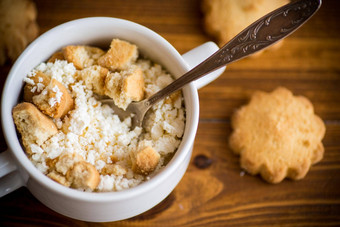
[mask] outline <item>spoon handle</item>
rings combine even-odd
[[[164,88],[152,96],[147,101],[147,105],[150,106],[181,88],[185,85],[221,67],[259,51],[273,44],[291,34],[306,22],[321,6],[321,0],[300,0],[288,4],[277,9],[264,16],[256,21],[241,32],[230,41],[204,61]]]

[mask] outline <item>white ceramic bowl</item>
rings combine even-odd
[[[137,215],[151,208],[163,200],[176,186],[184,174],[189,163],[199,118],[199,104],[197,92],[197,87],[201,87],[208,83],[222,73],[224,68],[201,80],[186,86],[183,90],[186,109],[186,124],[183,139],[175,155],[165,168],[151,179],[133,188],[117,192],[92,193],[79,191],[65,187],[48,178],[37,169],[26,156],[19,142],[11,113],[13,107],[18,103],[23,84],[22,80],[28,72],[40,63],[45,61],[56,51],[69,44],[87,44],[108,47],[112,38],[120,38],[136,44],[142,53],[154,61],[162,65],[177,78],[185,73],[188,69],[202,60],[218,49],[214,43],[207,43],[193,50],[182,56],[164,39],[154,32],[138,24],[121,19],[101,17],[95,17],[76,20],[63,24],[52,29],[42,35],[29,45],[14,64],[7,78],[2,95],[1,114],[3,130],[9,149],[0,155],[0,197],[22,186],[26,186],[34,196],[47,206],[59,213],[77,219],[96,222],[112,221],[124,219]]]

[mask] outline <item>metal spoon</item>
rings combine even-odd
[[[132,116],[132,129],[137,126],[141,127],[146,113],[155,103],[181,88],[185,85],[217,69],[230,63],[250,55],[271,45],[291,34],[307,21],[321,7],[321,0],[300,0],[288,4],[275,10],[259,19],[242,31],[230,41],[204,61],[174,81],[166,87],[147,99],[137,102],[131,102],[125,111],[115,106],[112,99],[105,99],[101,100],[104,104],[108,104],[113,108],[115,113],[122,119]]]

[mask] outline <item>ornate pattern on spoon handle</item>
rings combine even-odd
[[[275,43],[290,34],[298,28],[309,18],[314,14],[321,4],[321,0],[301,0],[282,7],[261,18],[248,27],[223,47],[221,48],[221,52],[216,56],[215,63],[221,65],[221,66],[239,59],[254,53]]]

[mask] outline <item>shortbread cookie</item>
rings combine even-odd
[[[240,32],[252,23],[264,15],[289,2],[289,0],[203,0],[202,8],[204,15],[204,27],[207,33],[212,36],[216,38],[220,46],[224,45]],[[272,47],[277,47],[277,44]]]
[[[15,125],[22,137],[23,144],[25,147],[27,152],[30,153],[30,145],[33,144],[41,145],[48,139],[52,136],[58,133],[57,128],[53,121],[42,113],[31,103],[23,102],[14,107],[12,113]]]
[[[240,155],[240,163],[242,168],[252,175],[261,174],[264,179],[271,183],[279,183],[286,177],[296,180],[302,179],[307,173],[311,165],[318,162],[322,159],[324,151],[322,140],[325,134],[325,126],[323,122],[314,112],[313,106],[307,98],[300,96],[294,96],[290,91],[285,88],[279,87],[271,93],[267,93],[259,91],[254,93],[250,101],[250,103],[240,108],[232,117],[232,124],[233,132],[230,138],[230,147],[235,153]]]
[[[28,0],[1,0],[0,5],[0,65],[3,65],[8,58],[13,62],[21,53],[27,45],[37,37],[38,33],[38,26],[36,22],[37,12],[35,5],[32,1]]]
[[[117,70],[121,70],[125,69],[130,66],[133,62],[135,62],[138,56],[138,53],[137,46],[126,41],[121,40],[117,39],[113,39],[110,44],[110,48],[105,55],[101,57],[98,61],[98,64],[104,67],[108,68],[113,71]]]

